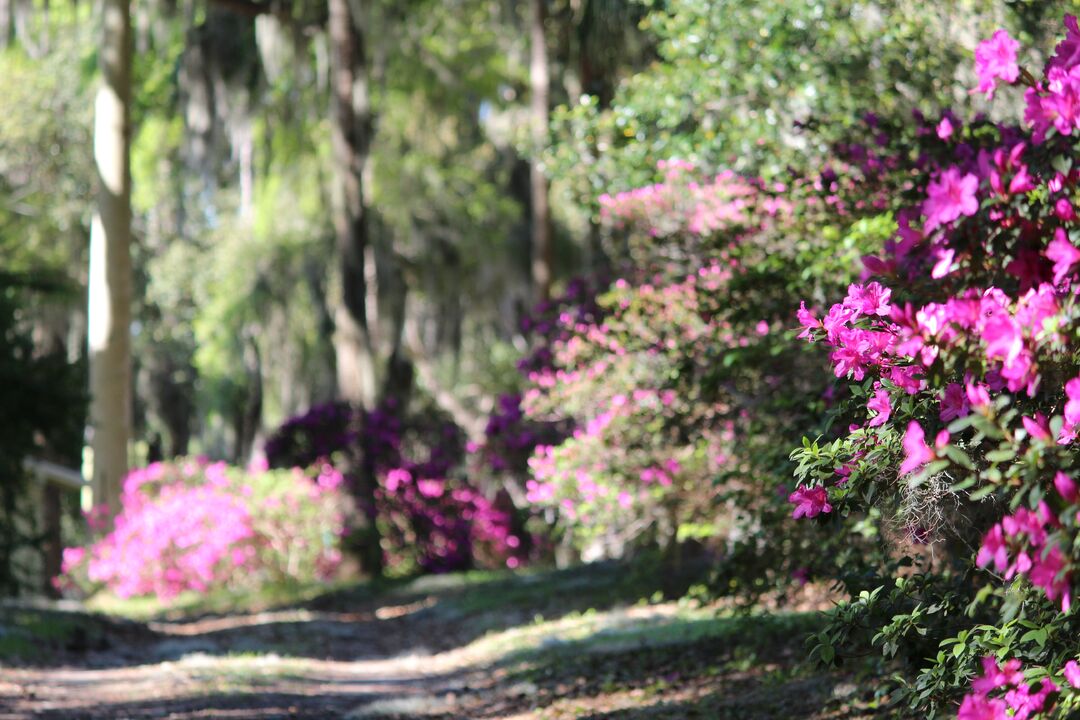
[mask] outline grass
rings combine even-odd
[[[220,590],[207,593],[185,592],[167,601],[151,597],[120,598],[103,590],[86,601],[87,610],[137,621],[186,618],[240,611],[252,612],[311,603],[351,607],[378,598],[386,602],[396,598],[403,602],[420,597],[437,596],[440,613],[475,616],[487,613],[530,608],[542,611],[549,605],[552,610],[601,608],[659,597],[671,589],[659,556],[645,556],[630,563],[606,562],[560,570],[537,568],[518,570],[477,570],[439,575],[379,579],[374,581],[347,579],[329,582],[267,584],[254,589]],[[692,568],[678,587],[685,588],[703,576],[705,568]]]
[[[221,656],[207,656],[197,655],[185,657],[179,664],[179,668],[193,681],[199,684],[201,693],[213,694],[257,693],[289,681],[303,681],[307,679],[308,663],[303,660],[251,652],[231,653]]]
[[[86,607],[89,611],[140,622],[165,619],[180,619],[242,611],[255,612],[303,604],[331,593],[345,591],[354,592],[363,591],[372,596],[376,590],[368,583],[359,583],[353,579],[329,582],[295,583],[271,583],[252,589],[218,590],[206,593],[186,591],[166,601],[153,596],[122,598],[106,591],[99,592],[87,600]]]
[[[44,608],[0,605],[0,661],[19,660],[34,662],[45,659],[61,650],[82,650],[99,645],[106,633],[105,620],[86,613],[68,612]]]

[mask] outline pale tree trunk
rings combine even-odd
[[[372,129],[364,38],[357,14],[363,11],[363,0],[328,0],[328,29],[330,69],[332,148],[334,159],[334,198],[333,217],[339,262],[341,294],[334,313],[334,342],[339,395],[348,402],[371,409],[377,400],[376,358],[377,292],[374,249],[372,245],[363,185]],[[383,563],[379,532],[376,522],[376,469],[369,451],[352,459],[348,471],[354,478],[355,490],[364,520],[351,537],[363,571],[375,576],[382,575]]]
[[[95,504],[106,504],[113,515],[118,511],[121,483],[128,468],[128,446],[131,430],[131,348],[130,331],[132,294],[130,176],[130,101],[131,36],[129,0],[103,0],[103,26],[99,60],[103,78],[95,103],[94,157],[99,178],[98,205],[92,222],[88,285],[89,295],[88,324],[93,465],[92,484]]]
[[[335,329],[334,341],[339,394],[344,400],[370,408],[376,400],[377,390],[375,341],[373,337],[376,327],[374,248],[371,244],[363,187],[364,170],[369,152],[371,127],[367,69],[364,42],[354,13],[363,3],[349,0],[328,0],[328,26],[331,84],[332,122],[332,148],[334,159],[334,201],[333,216],[339,262],[341,294],[334,313]]]
[[[553,252],[548,186],[540,155],[547,142],[549,123],[549,97],[550,87],[548,57],[545,33],[546,0],[530,0],[529,17],[530,36],[531,138],[533,147],[530,165],[532,251],[531,256],[532,280],[536,300],[543,301],[549,300],[552,280]]]
[[[0,49],[4,49],[8,47],[14,38],[14,13],[13,0],[0,0]]]

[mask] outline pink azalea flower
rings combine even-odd
[[[802,517],[813,518],[822,513],[831,513],[832,507],[828,502],[827,491],[822,487],[815,487],[811,488],[801,487],[791,494],[787,500],[791,503],[797,504],[791,516],[796,519]]]
[[[1037,129],[1044,132],[1051,124],[1061,134],[1069,136],[1080,120],[1080,79],[1075,68],[1067,71],[1059,67],[1049,69],[1047,88],[1048,94],[1029,99],[1029,103],[1038,102],[1041,106],[1041,117],[1038,117]],[[1040,115],[1034,111],[1032,115]]]
[[[930,255],[934,262],[931,272],[931,277],[935,279],[939,279],[948,275],[952,270],[952,265],[955,259],[955,250],[944,244],[937,244],[932,249]]]
[[[1015,82],[1019,76],[1019,70],[1016,53],[1020,46],[1019,42],[1015,40],[1003,29],[998,29],[991,38],[980,43],[975,52],[977,77],[979,81],[978,90],[991,97],[999,80],[1009,83]]]
[[[982,659],[983,675],[972,682],[972,687],[976,692],[984,694],[993,690],[1013,685],[1022,684],[1024,679],[1020,661],[1014,658],[1007,661],[1003,667],[998,665],[993,656],[986,656]]]
[[[962,175],[958,167],[949,167],[927,186],[927,198],[924,202],[922,209],[927,218],[925,226],[928,231],[946,223],[954,221],[961,216],[971,216],[977,212],[979,205],[976,195],[979,184],[978,178],[970,173]]]
[[[1056,490],[1067,503],[1075,503],[1080,494],[1076,482],[1070,477],[1059,470],[1055,475],[1053,482]]]
[[[903,440],[903,446],[905,453],[905,459],[898,470],[901,476],[917,470],[934,458],[934,454],[925,441],[925,434],[918,422],[912,420],[909,424]]]
[[[432,498],[441,497],[445,492],[444,483],[440,480],[418,480],[417,487],[421,495],[425,497]]]
[[[1069,274],[1073,266],[1080,261],[1080,251],[1068,239],[1064,229],[1058,227],[1055,231],[1054,238],[1048,245],[1045,252],[1046,257],[1053,262],[1053,279],[1055,284],[1061,283]]]
[[[1067,198],[1060,198],[1055,202],[1054,209],[1055,216],[1060,220],[1064,222],[1073,222],[1076,218],[1076,214],[1075,210],[1070,202]]]
[[[976,560],[977,567],[985,567],[992,563],[999,572],[1004,572],[1009,566],[1008,550],[1002,526],[999,522],[993,526],[984,536]]]
[[[986,347],[986,357],[991,360],[1002,360],[1006,365],[1010,365],[1017,360],[1024,348],[1023,343],[1023,332],[1016,320],[1004,313],[990,317],[985,323],[982,330],[982,338]]]
[[[950,439],[950,434],[947,430],[943,429],[935,436],[934,448],[939,451],[943,450],[949,443]]]
[[[62,550],[62,561],[61,570],[63,574],[68,574],[78,565],[82,563],[86,556],[86,550],[81,547],[69,547]]]
[[[1065,386],[1065,392],[1067,400],[1064,411],[1065,422],[1070,426],[1074,427],[1080,423],[1080,377],[1076,377],[1068,381]]]
[[[924,382],[921,378],[921,369],[915,366],[892,366],[886,373],[890,381],[902,389],[908,394],[913,395],[921,390]]]
[[[969,381],[965,382],[965,393],[972,407],[979,409],[985,408],[990,405],[990,400],[988,388],[985,384]]]
[[[1008,720],[1007,707],[1004,701],[1000,699],[990,699],[980,694],[969,694],[964,697],[957,716],[957,720]]]
[[[970,403],[965,395],[964,388],[958,383],[951,383],[946,386],[941,402],[939,416],[941,421],[945,422],[949,422],[955,419],[966,416],[970,413]]]
[[[803,328],[797,337],[801,339],[811,339],[811,330],[822,327],[822,323],[806,308],[805,301],[801,301],[797,316],[798,321]]]
[[[1067,31],[1066,37],[1056,46],[1054,55],[1047,64],[1049,68],[1060,68],[1066,71],[1070,70],[1080,62],[1080,28],[1074,15],[1067,14],[1063,20]]]
[[[1037,413],[1035,418],[1031,418],[1027,416],[1022,416],[1022,423],[1031,438],[1050,443],[1052,438],[1046,417],[1041,413]]]
[[[872,398],[867,402],[867,409],[876,413],[867,425],[870,427],[877,427],[885,424],[890,418],[892,409],[891,407],[889,393],[883,389],[878,389]]]
[[[1032,584],[1042,588],[1050,601],[1055,601],[1060,597],[1062,612],[1068,612],[1071,606],[1071,594],[1068,574],[1064,571],[1069,566],[1066,559],[1059,546],[1053,545],[1048,550],[1036,552],[1028,577]]]
[[[387,474],[385,480],[386,490],[391,493],[397,492],[398,488],[410,483],[412,479],[411,474],[407,470],[399,468],[393,468]]]
[[[1053,682],[1048,679],[1044,678],[1038,691],[1032,692],[1032,686],[1027,684],[1019,683],[1005,695],[1006,704],[1012,709],[1013,713],[1011,717],[1017,720],[1025,720],[1033,714],[1041,712],[1044,708],[1048,696],[1059,689]]]
[[[1076,660],[1070,660],[1064,665],[1063,672],[1066,680],[1073,688],[1080,688],[1080,664],[1078,664]]]
[[[874,316],[889,316],[891,309],[889,303],[892,291],[876,282],[871,282],[865,285],[851,284],[848,289],[848,294],[843,303],[845,307],[858,311],[861,315]]]

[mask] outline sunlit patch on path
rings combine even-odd
[[[818,622],[814,613],[760,611],[741,617],[717,605],[647,600],[655,590],[622,580],[617,567],[526,576],[466,576],[418,581],[380,595],[343,593],[280,609],[155,620],[102,649],[60,656],[59,662],[6,667],[0,673],[0,720],[46,719],[341,718],[452,718],[532,720],[713,717],[788,718],[797,703],[807,718],[857,718],[860,705],[841,698],[842,678],[826,677],[802,664],[801,637]]]

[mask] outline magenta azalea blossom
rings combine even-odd
[[[955,251],[946,244],[942,243],[934,246],[931,251],[930,255],[934,261],[934,265],[931,271],[931,277],[935,279],[939,279],[946,276],[951,272],[953,263],[955,259]]]
[[[1016,361],[1024,348],[1024,339],[1023,330],[1015,319],[1005,314],[998,314],[988,319],[983,326],[982,338],[985,344],[986,357],[991,360],[1001,360],[1007,365],[1011,364]]]
[[[1033,561],[1033,565],[1028,574],[1029,579],[1033,585],[1042,588],[1050,601],[1057,601],[1060,597],[1060,605],[1063,612],[1068,612],[1071,606],[1071,594],[1069,576],[1064,572],[1068,565],[1068,561],[1058,545],[1053,545],[1048,550],[1036,552]]]
[[[1048,443],[1052,441],[1052,437],[1046,417],[1041,413],[1037,413],[1034,418],[1026,416],[1022,416],[1022,423],[1031,438],[1039,440]]]
[[[988,387],[984,384],[970,381],[965,382],[965,393],[971,406],[977,408],[984,408],[990,406],[990,400]]]
[[[827,492],[824,487],[803,488],[798,489],[789,496],[788,501],[797,505],[791,516],[796,519],[801,517],[812,518],[822,513],[831,513],[832,507],[828,502]]]
[[[1078,664],[1076,660],[1070,660],[1065,665],[1063,669],[1063,673],[1066,680],[1073,688],[1080,688],[1080,664]]]
[[[1065,386],[1065,391],[1067,399],[1064,413],[1066,424],[1072,427],[1080,425],[1080,377],[1076,377],[1068,381]]]
[[[975,691],[984,694],[993,690],[1013,685],[1022,684],[1024,679],[1020,661],[1014,658],[1007,661],[1004,666],[1000,666],[993,656],[987,656],[982,659],[983,671],[983,676],[974,680],[971,685]]]
[[[883,389],[878,389],[872,398],[867,402],[867,409],[877,414],[868,422],[868,427],[877,427],[882,425],[888,421],[891,415],[892,408],[890,402],[889,393]]]
[[[905,453],[905,459],[900,467],[899,474],[904,475],[915,471],[934,458],[934,454],[925,441],[925,433],[917,421],[912,420],[909,424],[903,440],[903,445]]]
[[[797,313],[797,317],[798,321],[803,328],[797,337],[801,339],[811,339],[811,330],[822,327],[822,322],[818,319],[806,308],[805,301],[800,303],[800,307]]]
[[[1060,68],[1067,71],[1080,63],[1080,29],[1075,15],[1067,14],[1064,19],[1067,32],[1066,37],[1056,46],[1054,55],[1047,64],[1049,68]]]
[[[945,422],[949,422],[955,419],[966,416],[970,413],[970,404],[965,394],[964,389],[959,383],[950,383],[945,389],[940,405],[940,411],[939,416],[941,421]]]
[[[1074,265],[1080,261],[1080,251],[1069,240],[1063,228],[1056,228],[1053,240],[1048,244],[1045,254],[1047,258],[1053,262],[1053,278],[1055,284],[1061,283],[1070,273]]]
[[[998,522],[984,536],[977,556],[976,563],[978,567],[986,567],[992,563],[999,572],[1004,572],[1009,566],[1008,551],[1002,525]]]
[[[1008,720],[1008,709],[1004,701],[1000,699],[989,699],[982,695],[971,694],[964,697],[957,716],[957,720]]]
[[[1075,480],[1059,470],[1055,475],[1054,480],[1054,485],[1056,490],[1067,503],[1075,503],[1080,496]]]
[[[894,366],[888,370],[887,376],[892,382],[909,394],[914,394],[920,391],[923,385],[923,381],[921,378],[921,371],[918,367],[912,366]]]
[[[848,289],[848,294],[843,303],[844,307],[857,311],[863,315],[871,316],[875,315],[888,317],[892,311],[889,303],[892,291],[876,282],[871,282],[865,285],[851,284]]]
[[[987,97],[992,96],[999,80],[1009,83],[1015,82],[1019,76],[1019,67],[1017,63],[1017,51],[1021,44],[1011,37],[1005,29],[998,29],[991,38],[980,43],[975,51],[976,65],[976,72],[979,80],[978,91],[985,93]]]
[[[1080,122],[1080,80],[1077,69],[1068,72],[1058,69],[1052,69],[1048,77],[1048,87],[1049,93],[1043,97],[1041,101],[1045,117],[1050,120],[1057,131],[1064,135],[1070,135],[1072,131]]]
[[[935,180],[930,182],[927,187],[927,198],[924,202],[922,209],[926,217],[926,230],[931,230],[943,224],[954,221],[961,216],[971,216],[977,212],[979,204],[976,194],[979,184],[978,177],[970,173],[962,175],[958,167],[950,167],[941,173]]]
[[[1067,198],[1060,198],[1055,202],[1054,211],[1056,217],[1064,222],[1073,222],[1076,218],[1076,214],[1075,209]]]

